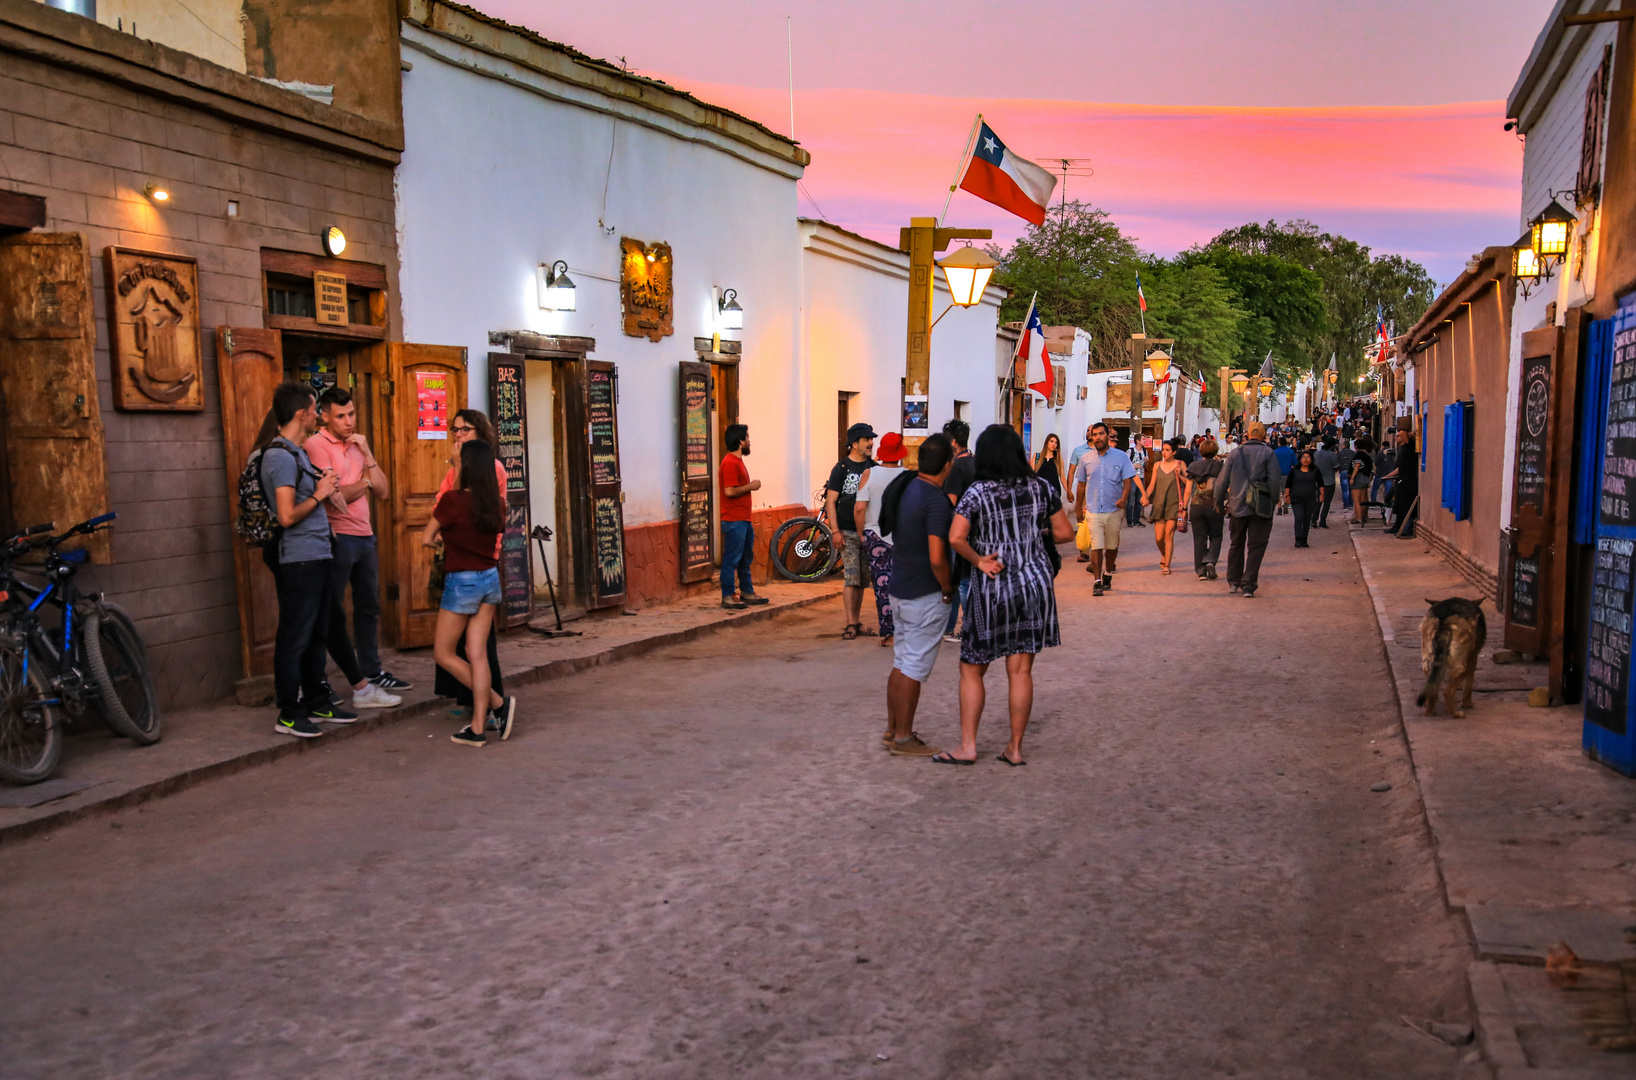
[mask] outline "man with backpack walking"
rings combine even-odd
[[[1205,437],[1198,445],[1198,457],[1186,466],[1186,476],[1192,484],[1192,499],[1187,513],[1193,532],[1195,555],[1195,572],[1200,580],[1214,580],[1217,576],[1216,565],[1219,559],[1223,533],[1223,518],[1215,503],[1215,490],[1226,463],[1217,457],[1219,448],[1214,438]]]
[[[276,525],[278,622],[274,654],[274,685],[279,714],[274,731],[306,739],[322,734],[313,721],[350,724],[358,715],[332,702],[325,676],[328,626],[333,593],[331,535],[324,503],[340,489],[333,470],[319,474],[300,445],[318,429],[318,415],[314,391],[308,383],[285,382],[273,394],[273,411],[278,433],[261,449],[258,471]]]
[[[1216,486],[1216,504],[1218,512],[1225,511],[1228,517],[1230,541],[1228,572],[1230,593],[1253,599],[1257,591],[1259,570],[1269,539],[1276,510],[1280,503],[1284,485],[1278,458],[1266,442],[1266,429],[1262,423],[1253,420],[1248,427],[1246,441],[1228,457],[1224,471]]]
[[[348,389],[332,386],[319,396],[320,429],[302,445],[317,470],[335,472],[340,489],[327,510],[332,533],[333,600],[327,633],[328,650],[353,688],[352,708],[389,708],[402,702],[391,690],[410,686],[382,669],[378,646],[378,630],[380,610],[378,557],[368,495],[387,496],[387,481],[364,437],[356,432],[357,408]],[[344,599],[349,585],[352,589],[354,637],[347,634]]]

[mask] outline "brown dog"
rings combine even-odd
[[[1436,699],[1440,685],[1447,679],[1446,699],[1450,715],[1456,718],[1464,717],[1464,708],[1471,707],[1477,659],[1486,640],[1486,620],[1478,602],[1457,597],[1438,601],[1427,601],[1431,606],[1422,623],[1422,669],[1428,678],[1416,702],[1425,708],[1424,716],[1436,715]],[[1463,708],[1460,700],[1463,682]]]

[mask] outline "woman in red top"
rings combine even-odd
[[[491,687],[492,675],[486,657],[487,643],[501,596],[496,554],[498,540],[504,526],[503,502],[494,471],[494,454],[491,445],[474,439],[460,446],[459,486],[441,495],[423,533],[423,545],[433,548],[440,537],[444,545],[445,587],[434,633],[434,658],[438,664],[471,690],[474,702],[485,702],[486,708],[474,711],[470,728],[463,727],[451,737],[456,744],[477,747],[485,746],[484,721],[489,708],[499,712],[503,736],[509,733],[515,710],[515,698],[502,699]],[[472,663],[457,656],[456,646],[463,638],[468,657],[481,658]]]

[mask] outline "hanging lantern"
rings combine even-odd
[[[1164,379],[1170,368],[1172,361],[1172,356],[1159,349],[1147,355],[1146,360],[1148,368],[1156,383]]]
[[[958,249],[938,263],[943,269],[953,303],[962,307],[970,307],[978,303],[994,270],[998,266],[997,261],[982,250],[968,245]]]
[[[1572,226],[1576,223],[1576,218],[1553,199],[1549,205],[1531,223],[1532,249],[1539,260],[1553,259],[1559,260],[1566,256]]]
[[[1235,375],[1230,380],[1230,385],[1234,393],[1242,394],[1247,390],[1249,383],[1249,379],[1244,375]]]

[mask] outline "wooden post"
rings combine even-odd
[[[1131,364],[1130,437],[1133,442],[1141,437],[1141,426],[1144,392],[1145,354],[1146,337],[1144,333],[1132,334],[1131,347]]]
[[[907,311],[906,355],[904,393],[909,397],[929,394],[932,313],[936,270],[936,253],[945,249],[953,239],[990,239],[993,231],[986,229],[960,229],[938,228],[936,217],[913,217],[909,227],[900,229],[900,250],[909,254],[909,299]],[[905,468],[914,469],[918,463],[918,447],[923,437],[904,434]],[[900,415],[890,427],[897,428],[903,419]]]

